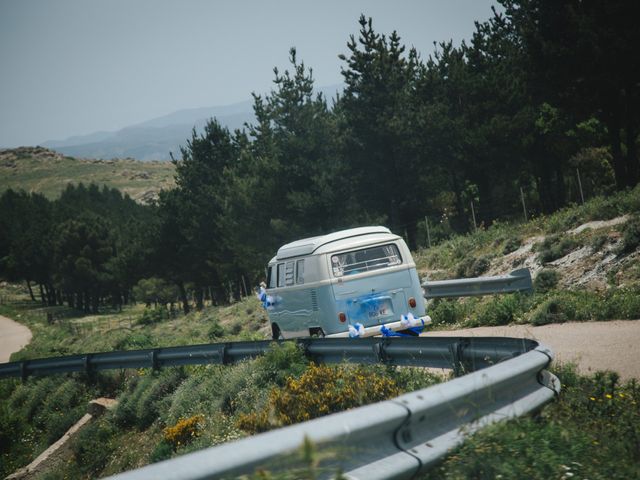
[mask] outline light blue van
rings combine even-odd
[[[412,256],[404,240],[383,226],[356,228],[296,241],[282,246],[267,267],[267,288],[261,294],[270,319],[274,339],[317,335],[331,337],[360,337],[376,335],[392,335],[396,332],[423,326],[431,320],[425,313],[423,294]]]

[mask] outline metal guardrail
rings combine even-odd
[[[193,480],[227,478],[253,473],[258,470],[275,471],[296,465],[295,454],[305,442],[311,442],[317,447],[321,476],[330,477],[341,471],[344,477],[354,480],[399,479],[410,478],[427,470],[451,449],[463,441],[466,435],[488,424],[535,410],[555,396],[561,388],[558,379],[544,370],[553,357],[549,350],[529,340],[474,338],[449,338],[449,351],[471,354],[467,359],[478,360],[478,365],[501,362],[450,381],[389,400],[320,418],[196,452],[113,476],[112,480],[172,479]],[[509,348],[519,343],[533,348],[515,357],[508,354]],[[411,339],[388,339],[393,349],[412,341],[415,348],[421,342]],[[335,359],[335,349],[326,343],[322,354]],[[365,340],[351,341],[365,350]],[[444,344],[433,345],[441,352]],[[412,352],[422,358],[419,349]],[[432,356],[439,363],[439,353]],[[500,362],[505,354],[510,359]]]
[[[426,281],[422,283],[425,298],[429,299],[433,298],[454,297],[473,296],[508,293],[520,291],[532,291],[532,285],[531,274],[527,268],[512,271],[510,274],[497,276],[437,281]]]
[[[532,340],[508,338],[459,337],[430,337],[410,338],[388,337],[370,337],[359,339],[337,338],[305,338],[290,340],[299,344],[310,359],[317,362],[335,363],[347,360],[356,363],[382,363],[398,365],[453,369],[457,372],[473,371],[526,352],[538,345]],[[90,373],[103,370],[133,368],[160,368],[172,366],[199,364],[229,364],[261,355],[272,345],[274,341],[254,341],[250,342],[233,342],[101,353],[93,353],[29,360],[0,364],[0,377],[19,377],[38,376],[71,372],[83,372]]]
[[[307,338],[295,340],[310,359],[319,362],[383,363],[392,365],[452,368],[458,373],[468,373],[451,381],[382,402],[331,415],[196,452],[114,476],[118,480],[227,478],[251,473],[259,469],[276,471],[290,468],[305,441],[311,441],[319,451],[320,471],[332,477],[340,470],[345,477],[352,479],[404,479],[425,471],[464,439],[466,435],[490,423],[524,414],[538,408],[560,391],[559,379],[544,370],[552,359],[552,352],[532,340],[501,337],[430,337],[408,338],[380,338],[348,339],[337,338],[325,339]],[[0,364],[0,377],[42,375],[76,371],[95,371],[120,368],[160,367],[207,363],[228,364],[264,353],[274,342],[238,342],[80,355]]]

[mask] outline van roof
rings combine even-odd
[[[321,247],[325,245],[343,240],[370,235],[376,235],[383,234],[392,235],[388,228],[380,226],[370,226],[368,227],[361,227],[344,230],[320,236],[312,237],[295,241],[280,247],[274,260],[281,260],[298,256],[307,255],[311,254]],[[394,234],[393,238],[397,238]]]

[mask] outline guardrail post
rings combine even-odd
[[[469,340],[465,339],[457,342],[452,343],[449,347],[453,372],[455,377],[461,376],[465,374],[470,370],[468,364],[463,360],[464,349],[469,346]]]
[[[374,352],[376,356],[377,361],[386,364],[389,362],[390,358],[387,352],[386,348],[388,344],[388,338],[382,338],[372,346]]]
[[[157,349],[153,349],[150,353],[152,370],[159,370],[160,367],[158,359],[158,351]]]
[[[229,343],[225,343],[221,345],[221,353],[220,357],[222,365],[226,365],[230,363],[230,360],[228,354],[228,349],[230,345]]]
[[[20,371],[22,383],[27,381],[28,373],[27,365],[25,361],[22,361],[20,364]]]
[[[91,359],[92,355],[88,354],[83,357],[83,369],[88,378],[89,382],[93,383],[95,379],[95,372],[91,363]]]

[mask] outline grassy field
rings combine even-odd
[[[0,474],[6,475],[29,462],[83,415],[90,398],[105,396],[119,399],[119,406],[85,429],[73,445],[63,467],[42,477],[49,479],[101,477],[300,420],[304,414],[320,415],[421,388],[443,380],[418,369],[398,369],[375,366],[311,366],[297,347],[278,348],[262,358],[232,366],[193,366],[153,372],[149,370],[103,372],[93,378],[75,374],[18,381],[0,380]],[[535,293],[433,302],[429,307],[437,328],[515,323],[531,323],[640,317],[640,271],[638,265],[640,189],[601,199],[522,225],[499,224],[475,234],[455,238],[415,255],[421,273],[440,278],[508,271],[524,264],[535,272]],[[564,387],[559,398],[536,414],[482,430],[449,456],[428,478],[478,479],[511,478],[611,479],[640,478],[640,389],[636,380],[622,384],[614,372],[598,372],[588,376],[579,375],[571,365],[553,366]],[[239,340],[255,340],[269,338],[268,320],[258,301],[252,296],[230,306],[210,306],[186,316],[137,306],[86,317],[65,307],[44,307],[30,301],[23,286],[3,284],[0,288],[0,313],[28,325],[34,335],[30,346],[12,356],[12,360],[67,354]],[[304,454],[304,468],[284,474],[283,478],[313,478],[319,474],[312,446]],[[597,273],[596,281],[581,283],[574,274],[583,267]],[[621,218],[618,223],[573,231],[587,222]],[[263,473],[255,478],[281,478]],[[47,313],[55,319],[52,325],[47,322]]]
[[[52,151],[38,147],[25,147],[11,150],[0,150],[0,193],[10,188],[42,193],[50,199],[55,199],[69,183],[77,184],[82,182],[86,185],[93,183],[119,189],[136,200],[144,203],[156,198],[160,189],[171,189],[174,185],[174,165],[170,162],[142,162],[131,159],[103,160],[87,160],[63,156]]]

